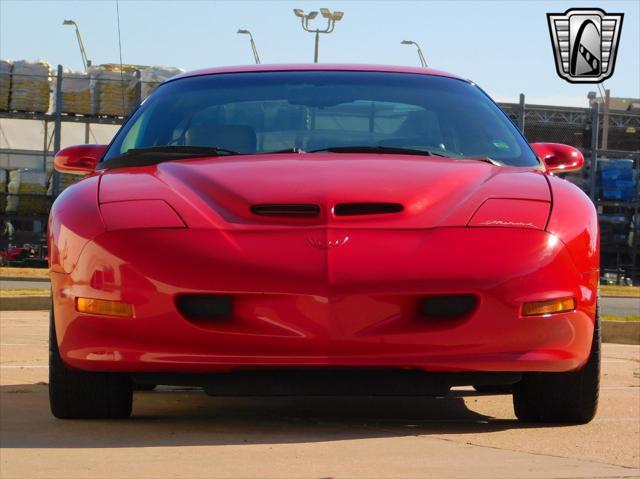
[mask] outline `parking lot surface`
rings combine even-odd
[[[337,398],[333,397],[237,398],[210,398],[198,390],[162,388],[156,391],[135,393],[133,418],[127,421],[60,421],[49,414],[47,393],[47,312],[0,312],[0,478],[61,478],[144,477],[227,478],[231,477],[288,478],[352,477],[365,478],[509,478],[615,478],[640,477],[640,346],[604,344],[603,383],[599,413],[591,424],[580,426],[549,426],[520,424],[513,415],[510,395],[478,395],[469,388],[456,389],[448,398]]]

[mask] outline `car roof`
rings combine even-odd
[[[446,77],[465,81],[469,81],[453,74],[429,68],[402,66],[359,64],[269,64],[229,66],[201,69],[184,73],[168,80],[169,82],[184,78],[197,76],[221,74],[255,72],[309,71],[353,71],[407,73]]]

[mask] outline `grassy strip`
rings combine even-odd
[[[639,322],[640,320],[640,315],[621,316],[609,315],[603,315],[602,320],[605,321],[613,321],[634,322]]]
[[[0,298],[5,297],[13,297],[36,296],[50,296],[50,290],[46,289],[16,289],[8,290],[0,289]]]
[[[633,297],[640,298],[640,287],[636,286],[627,286],[605,285],[601,285],[601,296],[616,296]]]
[[[18,277],[41,278],[49,278],[49,269],[45,268],[29,268],[7,267],[0,267],[0,276],[5,277]]]

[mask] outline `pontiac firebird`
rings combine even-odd
[[[585,159],[571,146],[548,143],[529,144],[502,110],[474,83],[443,72],[419,68],[329,65],[292,65],[210,69],[185,74],[161,84],[128,119],[109,145],[83,145],[62,149],[54,159],[58,172],[86,175],[56,198],[48,227],[52,292],[49,385],[51,411],[58,418],[117,418],[131,415],[132,390],[161,384],[201,386],[210,395],[349,394],[444,395],[454,386],[473,385],[480,391],[501,389],[512,391],[515,413],[520,420],[583,423],[595,417],[599,385],[600,340],[598,312],[599,238],[596,212],[588,197],[572,184],[552,174],[580,169]]]

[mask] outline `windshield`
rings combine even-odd
[[[513,166],[537,166],[539,162],[526,142],[504,113],[477,87],[465,81],[443,77],[410,73],[347,71],[288,71],[217,74],[189,77],[164,84],[149,97],[119,132],[103,160],[118,157],[130,150],[171,146],[214,147],[244,154],[255,154],[279,151],[300,152],[353,146],[421,149],[450,157],[488,158]]]

